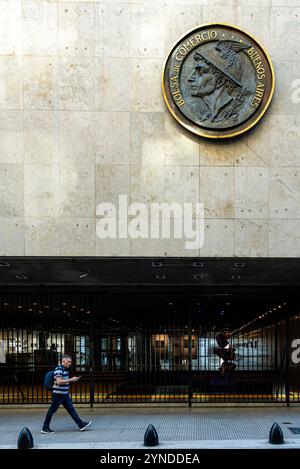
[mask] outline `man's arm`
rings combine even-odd
[[[60,376],[55,377],[55,378],[57,385],[63,385],[71,383],[76,382],[81,378],[76,376],[68,379],[64,379]]]

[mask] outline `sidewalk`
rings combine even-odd
[[[163,449],[176,448],[248,448],[295,448],[300,449],[300,435],[294,434],[289,428],[300,427],[300,408],[272,408],[257,407],[253,408],[206,408],[196,407],[190,409],[186,407],[162,408],[151,407],[139,408],[129,406],[125,408],[109,408],[87,409],[78,408],[78,412],[83,420],[93,419],[93,423],[86,431],[80,432],[64,409],[60,410],[53,418],[51,428],[57,433],[50,435],[45,435],[40,433],[42,422],[47,409],[0,409],[0,448],[16,448],[18,434],[23,427],[27,426],[33,434],[35,448],[61,448],[65,449],[76,448],[106,448],[111,449],[144,448],[143,439],[145,431],[149,424],[153,424],[158,432],[160,444],[157,448]],[[277,446],[268,444],[269,431],[275,421],[282,427],[286,444]]]

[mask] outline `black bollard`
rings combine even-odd
[[[151,423],[146,430],[144,437],[144,445],[147,446],[157,446],[159,443],[158,435],[156,430],[154,426]]]
[[[284,439],[282,430],[278,423],[273,423],[269,435],[269,443],[274,444],[282,444],[284,443]]]
[[[18,449],[29,449],[34,447],[33,437],[30,431],[27,427],[23,427],[19,434],[17,444]]]

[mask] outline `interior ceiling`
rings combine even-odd
[[[220,286],[300,286],[300,261],[296,258],[192,258],[175,257],[161,258],[139,257],[5,257],[0,259],[0,287],[11,286],[37,286],[41,285],[91,287],[110,286],[133,286],[140,285],[165,286],[169,285]]]
[[[48,321],[50,325],[56,322],[88,327],[91,312],[99,328],[103,321],[106,326],[115,327],[125,320],[144,327],[151,322],[159,324],[179,324],[187,318],[188,310],[192,313],[193,323],[205,324],[211,328],[229,324],[233,327],[241,326],[249,320],[267,314],[262,323],[270,322],[285,313],[281,310],[271,314],[268,312],[284,303],[288,304],[289,314],[298,309],[297,293],[300,282],[300,264],[298,259],[264,258],[155,258],[66,257],[5,257],[0,260],[0,312],[2,320],[7,319],[8,323],[16,318],[40,324],[42,329]]]
[[[198,292],[187,290],[181,292],[176,288],[169,288],[169,291],[154,291],[148,287],[136,288],[128,288],[124,291],[111,290],[93,293],[81,293],[77,291],[57,293],[55,290],[44,293],[30,293],[22,292],[0,293],[0,314],[3,327],[14,327],[21,322],[23,328],[37,326],[41,330],[56,327],[61,329],[71,327],[88,329],[91,319],[97,329],[103,327],[113,330],[119,326],[145,329],[153,327],[168,328],[180,328],[187,327],[189,314],[194,328],[205,330],[212,330],[228,326],[233,329],[243,326],[250,320],[260,319],[253,324],[253,328],[261,327],[284,318],[287,313],[292,314],[294,307],[290,301],[290,295],[285,292],[270,291],[247,289],[233,289],[223,288],[221,293],[213,292]]]

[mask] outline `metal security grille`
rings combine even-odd
[[[80,373],[89,369],[89,322],[88,318],[89,310],[89,295],[26,295],[2,294],[0,304],[1,327],[0,332],[0,403],[44,403],[49,401],[49,393],[43,388],[43,381],[45,373],[54,368],[59,361],[62,353],[70,354],[73,358],[74,368],[74,373]],[[82,381],[73,388],[74,397],[77,402],[90,402],[88,381]]]
[[[283,298],[266,298],[248,293],[218,293],[197,294],[187,291],[150,292],[137,290],[132,292],[116,291],[77,293],[0,293],[0,404],[31,403],[48,403],[52,397],[43,387],[44,374],[58,363],[63,353],[70,354],[73,358],[72,374],[83,376],[79,382],[70,386],[73,402],[93,405],[99,403],[129,403],[182,402],[188,404],[213,402],[300,402],[298,351],[300,357],[300,335],[299,318]],[[229,335],[227,349],[234,348],[234,354],[229,361],[233,366],[229,373],[222,373],[224,359],[218,355],[218,335],[223,334],[225,329]]]
[[[99,350],[100,356],[96,361],[98,365],[95,369],[95,402],[188,402],[192,389],[189,380],[190,376],[189,347],[190,340],[189,333],[189,316],[181,313],[189,302],[189,297],[176,295],[176,301],[162,295],[150,295],[146,297],[142,294],[127,297],[115,296],[111,304],[110,315],[103,321],[95,337],[95,349]],[[96,310],[101,310],[105,298],[97,298]],[[172,308],[176,302],[177,309]]]

